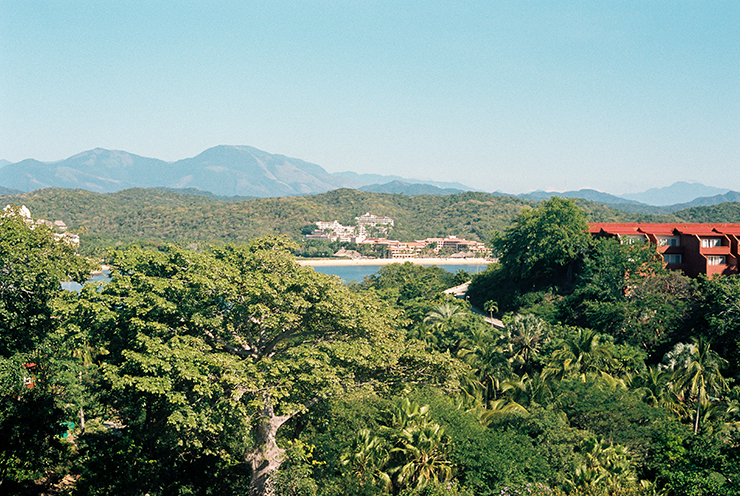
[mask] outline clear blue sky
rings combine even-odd
[[[474,1],[176,1],[36,1],[0,0],[0,157],[15,162],[29,157],[52,162],[98,146],[168,160],[190,157],[218,144],[247,145],[317,163],[331,172],[349,170],[464,183],[484,190],[512,192],[593,188],[612,193],[636,192],[681,180],[740,190],[740,4],[737,0],[576,2]]]

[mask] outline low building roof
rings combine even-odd
[[[740,235],[740,224],[722,223],[589,223],[589,232],[592,234],[602,233],[616,235],[637,235],[642,234],[665,235],[673,235],[678,234],[704,236],[719,236],[723,234],[735,234]]]
[[[726,234],[738,236],[740,235],[740,224],[733,224],[717,227],[715,230],[722,234]]]
[[[593,234],[601,233],[601,232],[609,234],[641,234],[638,232],[639,224],[633,223],[589,223],[589,232]]]

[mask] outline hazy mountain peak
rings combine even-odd
[[[678,181],[667,187],[653,188],[641,193],[627,194],[622,195],[622,197],[651,205],[661,206],[665,206],[683,203],[688,203],[698,198],[727,194],[731,190],[724,188],[719,188],[698,183],[691,183],[683,181]]]
[[[357,174],[330,174],[320,166],[303,160],[266,152],[250,146],[220,145],[208,149],[193,157],[169,163],[158,159],[143,157],[123,151],[98,148],[82,152],[60,161],[45,163],[30,159],[14,164],[8,163],[0,169],[0,186],[26,192],[44,187],[78,188],[101,193],[131,188],[196,188],[216,195],[248,197],[290,196],[321,193],[339,188],[361,186],[395,179],[387,176],[365,176]],[[410,183],[423,183],[409,178]]]
[[[579,198],[605,204],[637,203],[629,200],[593,189],[582,189],[577,191],[555,192],[550,192],[539,190],[529,193],[517,195],[519,198],[537,201],[546,200],[553,196],[565,198]]]
[[[288,196],[322,193],[340,188],[360,188],[370,191],[392,192],[409,195],[428,194],[446,194],[475,190],[463,184],[413,179],[394,176],[351,172],[329,173],[320,166],[300,159],[269,153],[246,145],[219,145],[207,149],[194,157],[171,162],[139,156],[125,151],[95,148],[56,162],[44,162],[28,159],[15,163],[0,159],[0,186],[25,192],[45,187],[78,188],[96,192],[113,192],[129,188],[193,188],[226,197],[265,197]],[[706,198],[703,202],[717,203],[729,190],[695,183],[677,182],[668,187],[651,189],[645,192],[619,197],[591,189],[563,192],[538,191],[517,196],[533,200],[540,200],[555,196],[584,199],[604,204],[628,204],[669,205],[689,203],[698,198]]]
[[[359,190],[369,192],[384,193],[401,194],[409,196],[428,195],[449,195],[461,193],[467,190],[451,188],[441,188],[428,184],[416,184],[404,181],[394,180],[383,184],[373,184],[360,187]]]

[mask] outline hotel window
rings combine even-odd
[[[707,261],[708,265],[725,265],[726,263],[726,257],[724,256],[709,256],[708,258],[707,256]]]
[[[664,253],[663,258],[664,263],[669,264],[681,264],[682,262],[682,255],[680,254],[665,254]]]
[[[704,238],[701,240],[701,244],[702,248],[706,248],[717,247],[721,246],[721,238]]]
[[[676,247],[680,245],[679,237],[677,236],[665,236],[661,237],[658,237],[657,242],[658,240],[658,246],[671,246]]]
[[[621,240],[622,244],[629,245],[635,244],[642,243],[646,242],[646,237],[643,235],[626,235],[621,237]]]

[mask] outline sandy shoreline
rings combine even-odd
[[[298,260],[299,265],[316,266],[379,266],[398,263],[410,262],[414,264],[427,265],[480,265],[492,263],[492,260],[481,258],[467,258],[463,259],[449,258],[413,258],[409,259],[360,259],[356,260],[344,259],[318,259],[314,260],[308,259]]]

